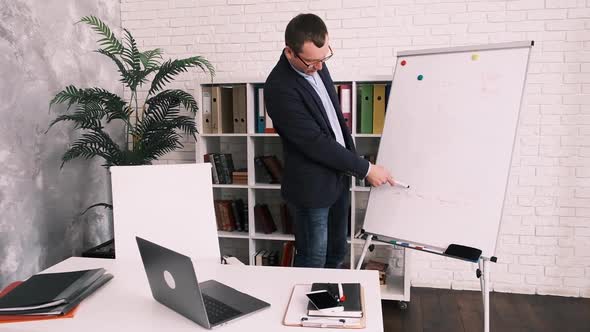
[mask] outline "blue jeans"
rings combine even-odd
[[[296,256],[295,254],[294,266],[299,267],[334,268],[338,268],[342,265],[348,249],[347,244],[348,220],[350,194],[348,188],[345,187],[342,194],[332,206],[324,208],[302,208],[289,204],[294,223]]]

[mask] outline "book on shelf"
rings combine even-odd
[[[204,162],[207,163],[207,162],[211,164],[212,168],[212,183],[214,184],[218,184],[220,183],[216,165],[214,161],[214,154],[210,153],[209,154],[205,154],[203,157]]]
[[[65,315],[75,308],[80,302],[114,277],[102,268],[86,270],[56,273],[44,273],[35,275],[23,282],[19,284],[1,297],[0,298],[0,316],[41,315]]]
[[[358,134],[382,134],[391,86],[391,83],[362,83],[357,85],[357,127],[356,129]]]
[[[247,185],[248,183],[248,174],[247,169],[240,169],[232,172],[232,180],[233,184],[243,185]]]
[[[203,156],[204,162],[208,162],[212,164],[212,184],[233,184],[233,172],[235,171],[235,167],[233,161],[232,155],[227,153],[208,153]]]
[[[273,125],[272,120],[269,115],[266,109],[264,101],[264,87],[255,87],[255,114],[254,118],[255,122],[255,132],[260,134],[261,133],[266,133],[268,134],[273,133],[277,133]]]
[[[359,318],[363,316],[363,312],[361,296],[361,285],[358,283],[341,283],[345,299],[342,303],[344,311],[331,312],[321,311],[316,308],[312,303],[308,303],[307,312],[308,316],[325,317],[352,317]],[[333,295],[338,298],[338,283],[313,283],[310,291],[326,290]]]
[[[246,99],[246,85],[237,85],[233,87],[233,133],[247,133]]]
[[[208,134],[243,133],[247,133],[246,100],[246,86],[242,85],[224,86],[204,86],[202,90],[202,99],[203,111],[202,115],[203,133]]]
[[[281,183],[282,179],[283,168],[281,162],[276,156],[272,155],[261,156],[255,157],[255,162],[257,177],[257,182],[266,183]]]
[[[269,155],[271,156],[262,156],[262,160],[266,168],[269,172],[275,183],[281,183],[282,181],[282,175],[283,169],[281,161],[275,156],[273,155]]]
[[[294,242],[290,241],[289,241],[283,243],[283,248],[281,256],[280,266],[289,267],[293,266],[294,259],[295,253],[295,249]]]
[[[243,200],[238,199],[236,200],[214,200],[214,207],[217,226],[217,230],[231,232],[236,231],[247,231],[247,222]]]
[[[266,126],[265,122],[266,120],[266,113],[264,101],[264,90],[261,86],[256,88],[255,109],[255,129],[256,133],[264,133]]]
[[[247,231],[247,224],[248,222],[246,216],[248,216],[244,214],[244,203],[242,199],[236,199],[238,200],[233,200],[231,201],[232,205],[232,215],[233,213],[235,219],[236,229],[238,231]]]
[[[357,87],[357,133],[364,134],[372,134],[373,128],[373,84],[359,84]]]
[[[257,183],[277,183],[273,181],[275,181],[268,170],[264,164],[261,157],[256,157],[254,158],[255,166],[255,179]]]
[[[204,134],[210,134],[214,133],[212,126],[212,114],[211,110],[212,104],[211,87],[207,86],[202,88],[202,125]]]
[[[257,266],[263,266],[263,256],[266,252],[266,250],[264,249],[260,249],[255,253],[254,260],[254,264]]]
[[[374,84],[373,93],[373,125],[372,134],[382,134],[384,125],[385,113],[386,102],[385,98],[386,88],[386,84]]]
[[[340,84],[337,89],[341,108],[346,124],[352,134],[352,84]]]
[[[256,225],[257,230],[261,230],[264,234],[268,234],[278,231],[269,208],[267,204],[256,204],[254,208],[255,219]]]
[[[218,101],[218,120],[220,124],[219,129],[220,129],[219,133],[234,133],[233,118],[233,88],[230,86],[221,86],[219,87],[214,87],[214,89],[220,89],[220,97]]]
[[[257,251],[254,257],[254,262],[256,266],[279,266],[279,252],[276,250],[272,250],[262,249]]]

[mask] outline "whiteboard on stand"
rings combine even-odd
[[[452,243],[481,249],[483,257],[494,257],[499,229],[527,70],[530,50],[532,45],[531,41],[471,47],[464,47],[404,52],[398,54],[377,160],[378,164],[390,170],[394,178],[409,185],[409,189],[385,185],[371,189],[363,228],[365,232],[444,251]]]

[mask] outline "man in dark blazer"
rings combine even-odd
[[[311,14],[300,14],[290,21],[285,30],[285,47],[278,62],[267,79],[264,88],[264,101],[274,126],[282,141],[285,163],[282,180],[282,194],[294,218],[296,247],[295,266],[338,268],[342,263],[347,252],[346,242],[350,195],[350,175],[360,178],[366,178],[371,185],[395,184],[390,174],[384,167],[372,164],[357,155],[350,131],[346,125],[328,69],[324,63],[333,55],[326,26],[319,16]]]

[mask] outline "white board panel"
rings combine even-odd
[[[454,243],[482,249],[484,258],[494,255],[506,188],[530,50],[530,42],[519,47],[470,49],[423,52],[398,56],[387,111],[383,135],[379,147],[377,163],[388,168],[396,179],[410,185],[410,189],[386,186],[372,188],[363,227],[367,232],[444,250],[449,244]]]
[[[135,236],[141,237],[169,248],[173,248],[194,259],[220,261],[220,253],[213,201],[213,193],[211,179],[211,164],[207,163],[193,164],[135,166],[115,166],[110,168],[112,184],[116,258],[140,262]]]

